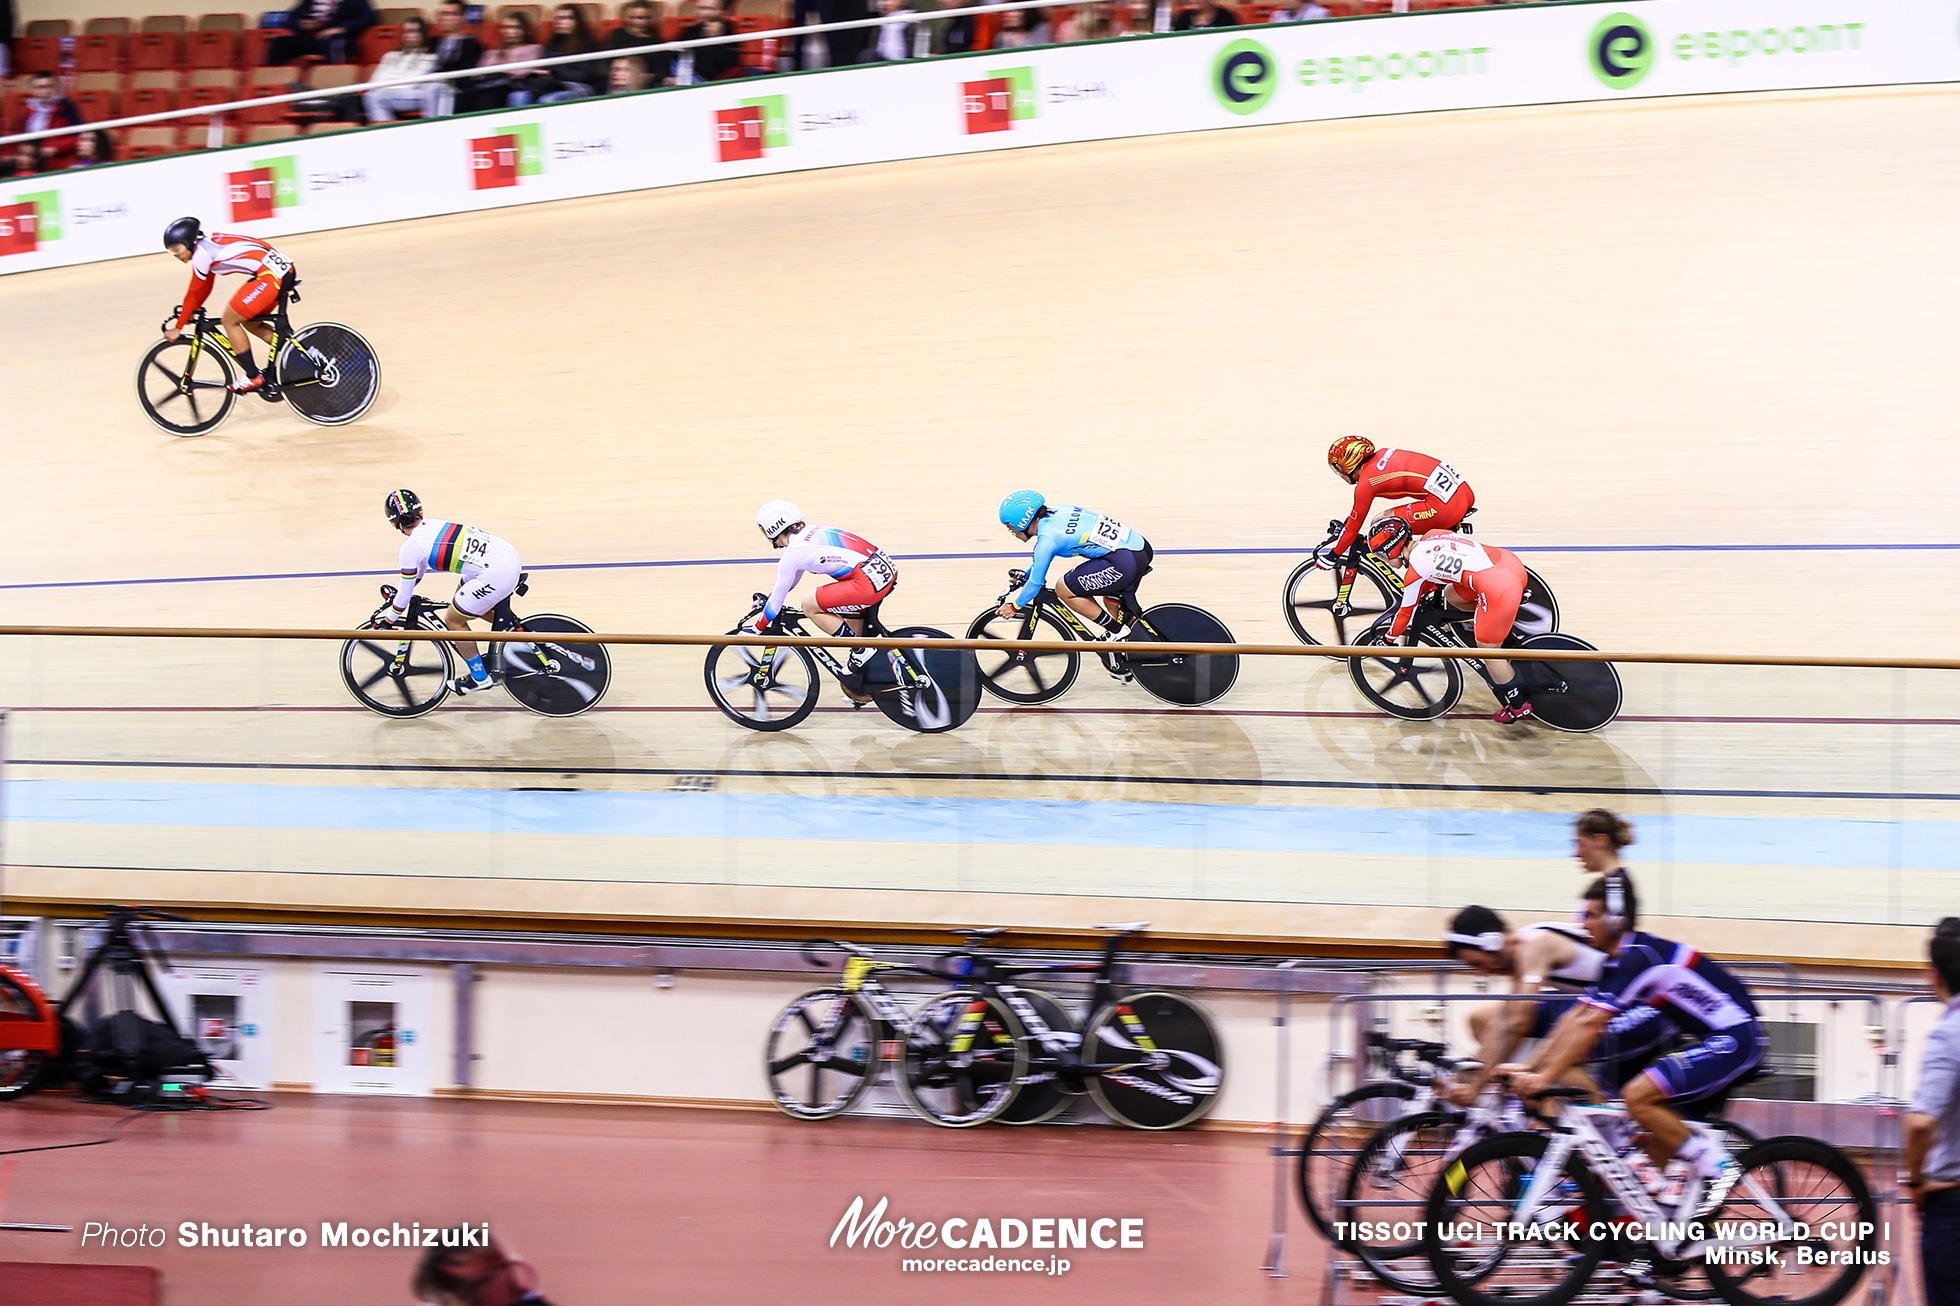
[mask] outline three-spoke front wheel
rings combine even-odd
[[[863,997],[840,987],[817,988],[794,999],[774,1020],[765,1043],[764,1068],[774,1104],[784,1113],[801,1120],[829,1119],[850,1109],[876,1077],[887,1028]]]
[[[981,682],[987,691],[1010,702],[1026,705],[1045,703],[1058,698],[1071,687],[1080,671],[1081,656],[1073,652],[1041,652],[1005,649],[1000,651],[982,650],[976,654]],[[1075,635],[1061,619],[1039,607],[1017,619],[1000,618],[995,608],[982,613],[970,624],[967,639],[1074,641]]]
[[[709,650],[704,669],[705,684],[713,701],[732,721],[757,731],[779,731],[793,727],[813,712],[818,696],[817,664],[807,649],[799,646],[741,646],[715,646]]]
[[[181,437],[201,436],[216,428],[229,414],[238,396],[229,389],[236,375],[233,360],[213,338],[184,335],[173,341],[158,341],[143,357],[136,380],[138,399],[146,414],[162,429]]]
[[[1456,660],[1418,657],[1413,649],[1391,646],[1384,648],[1385,656],[1351,658],[1348,666],[1355,685],[1368,700],[1385,711],[1408,720],[1429,720],[1441,717],[1457,704],[1463,690],[1462,672]],[[1388,644],[1386,625],[1379,624],[1354,638],[1357,645]]]
[[[377,631],[376,638],[349,640],[341,648],[340,666],[344,683],[352,695],[369,710],[398,719],[418,717],[432,711],[447,697],[454,670],[449,642],[443,641],[389,639],[387,632]],[[442,629],[439,623],[429,623],[423,628]]]
[[[1290,629],[1305,644],[1348,645],[1399,602],[1399,593],[1365,565],[1350,572],[1345,568],[1321,569],[1310,559],[1300,564],[1286,580],[1282,609]],[[1344,581],[1350,586],[1345,597],[1340,592]]]

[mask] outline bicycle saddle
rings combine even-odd
[[[968,939],[973,944],[983,943],[1007,932],[1007,927],[952,929],[950,932]]]
[[[1127,934],[1143,932],[1149,928],[1151,922],[1146,921],[1139,922],[1108,924],[1100,924],[1090,927],[1096,930]]]

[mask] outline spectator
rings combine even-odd
[[[84,167],[114,161],[114,147],[108,133],[100,130],[84,131],[77,137],[75,153],[71,168]]]
[[[999,15],[1000,23],[993,45],[1003,49],[1044,45],[1052,43],[1052,29],[1045,16],[1045,9],[1004,11]]]
[[[597,94],[608,82],[606,61],[596,61],[563,65],[542,70],[553,82],[552,88],[541,93],[529,86],[520,88],[512,93],[509,103],[513,107],[531,103],[554,103]],[[599,48],[592,38],[581,11],[573,4],[561,4],[554,11],[552,20],[553,30],[544,47],[544,57],[557,57],[595,52]]]
[[[482,45],[468,30],[465,24],[465,10],[460,0],[445,0],[437,9],[438,35],[435,44],[435,59],[431,72],[451,72],[476,67],[483,54]],[[427,83],[425,117],[447,116],[453,113],[458,86],[456,81]],[[462,79],[466,93],[470,79]]]
[[[879,28],[859,28],[800,37],[793,52],[797,68],[811,70],[860,62],[868,51],[877,44]],[[865,0],[794,0],[792,7],[792,25],[797,27],[865,20],[880,7]]]
[[[739,67],[740,55],[734,42],[683,51],[677,63],[676,83],[684,85],[716,81],[731,75]],[[722,11],[719,0],[698,0],[695,22],[681,31],[680,40],[687,41],[734,34],[735,28]]]
[[[20,131],[26,133],[80,125],[83,120],[79,109],[73,101],[60,93],[58,81],[53,73],[42,72],[34,75],[30,80],[28,97],[24,103]],[[41,140],[38,152],[42,167],[51,171],[68,166],[76,147],[76,138],[71,135]]]
[[[638,56],[621,56],[610,61],[607,94],[613,94],[639,91],[647,88],[649,80],[643,59]]]
[[[1214,0],[1200,0],[1199,4],[1178,14],[1172,24],[1173,31],[1197,30],[1235,26],[1239,24],[1239,16],[1232,10]]]
[[[1269,23],[1289,23],[1325,19],[1331,17],[1331,11],[1317,0],[1297,0],[1293,6],[1276,10],[1270,15]]]
[[[39,141],[19,142],[0,164],[0,177],[19,178],[34,175],[41,171],[43,156]]]
[[[501,65],[535,60],[543,57],[543,48],[534,43],[528,19],[519,11],[505,14],[500,24],[501,48],[484,52],[476,65],[480,68],[495,68]],[[496,73],[471,80],[469,109],[483,109],[506,107],[512,94],[526,81],[542,77],[541,69],[515,73]]]
[[[383,55],[370,80],[378,82],[404,82],[433,70],[437,55],[431,45],[426,24],[420,16],[408,16],[400,26],[401,47]],[[382,86],[364,93],[363,99],[368,121],[373,123],[394,121],[396,111],[413,111],[428,116],[440,116],[431,112],[430,93],[441,83],[415,83],[397,86]]]
[[[360,35],[377,21],[367,0],[299,0],[287,13],[288,32],[270,42],[265,57],[268,66],[291,64],[303,58],[318,58],[333,64],[357,62]]]
[[[418,1302],[438,1306],[551,1306],[538,1292],[539,1275],[528,1262],[507,1252],[493,1240],[488,1248],[433,1248],[424,1255],[410,1284]]]
[[[1075,15],[1061,26],[1055,38],[1059,42],[1078,42],[1113,38],[1124,34],[1117,20],[1110,0],[1093,0],[1075,10]]]
[[[975,16],[968,14],[957,14],[937,25],[936,40],[940,53],[949,54],[965,53],[976,49],[977,22]],[[960,9],[972,0],[946,0],[945,9]]]
[[[860,62],[899,61],[912,57],[911,47],[915,25],[909,22],[888,23],[875,29],[874,40],[861,57]],[[901,0],[879,0],[879,16],[911,15],[914,11]]]
[[[1921,1063],[1920,1078],[1906,1120],[1904,1163],[1907,1171],[1906,1186],[1919,1212],[1925,1306],[1960,1306],[1960,1001],[1960,918],[1948,917],[1940,921],[1928,946],[1932,986],[1945,1011],[1928,1038]]]
[[[655,8],[648,0],[633,0],[620,10],[622,25],[608,36],[602,47],[609,50],[626,49],[658,43],[662,40],[658,26]],[[666,85],[671,83],[673,59],[671,52],[637,55],[650,85]]]

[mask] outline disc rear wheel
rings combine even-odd
[[[1194,1002],[1166,991],[1128,993],[1096,1013],[1083,1030],[1081,1055],[1084,1063],[1115,1067],[1087,1078],[1090,1095],[1113,1120],[1136,1129],[1163,1130],[1191,1124],[1211,1111],[1223,1084],[1222,1044],[1210,1017]]]
[[[1211,614],[1189,604],[1161,604],[1145,611],[1123,643],[1123,657],[1141,687],[1160,700],[1182,706],[1203,706],[1223,697],[1234,686],[1239,667],[1238,654],[1156,653],[1149,649],[1150,643],[1189,644],[1234,643],[1230,630]]]
[[[1517,668],[1526,681],[1526,695],[1532,705],[1534,717],[1552,728],[1573,733],[1585,733],[1598,730],[1615,720],[1623,705],[1623,687],[1612,663],[1571,661],[1532,662],[1519,658]],[[1517,642],[1516,647],[1527,652],[1532,649],[1596,651],[1590,643],[1562,633],[1534,635]]]
[[[302,327],[282,346],[279,357],[279,375],[283,391],[290,405],[306,419],[319,424],[335,425],[349,423],[364,415],[378,394],[380,371],[377,357],[368,342],[354,330],[339,323],[323,322]]]
[[[585,624],[561,615],[542,614],[523,619],[521,631],[539,636],[536,640],[498,643],[496,659],[506,690],[524,707],[545,716],[568,717],[588,711],[602,699],[610,683],[610,662],[606,645],[578,643],[555,637],[593,633]]]

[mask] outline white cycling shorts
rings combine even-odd
[[[487,619],[495,606],[513,594],[520,578],[521,561],[515,549],[505,545],[494,550],[482,567],[467,567],[452,601],[456,610],[468,617]]]

